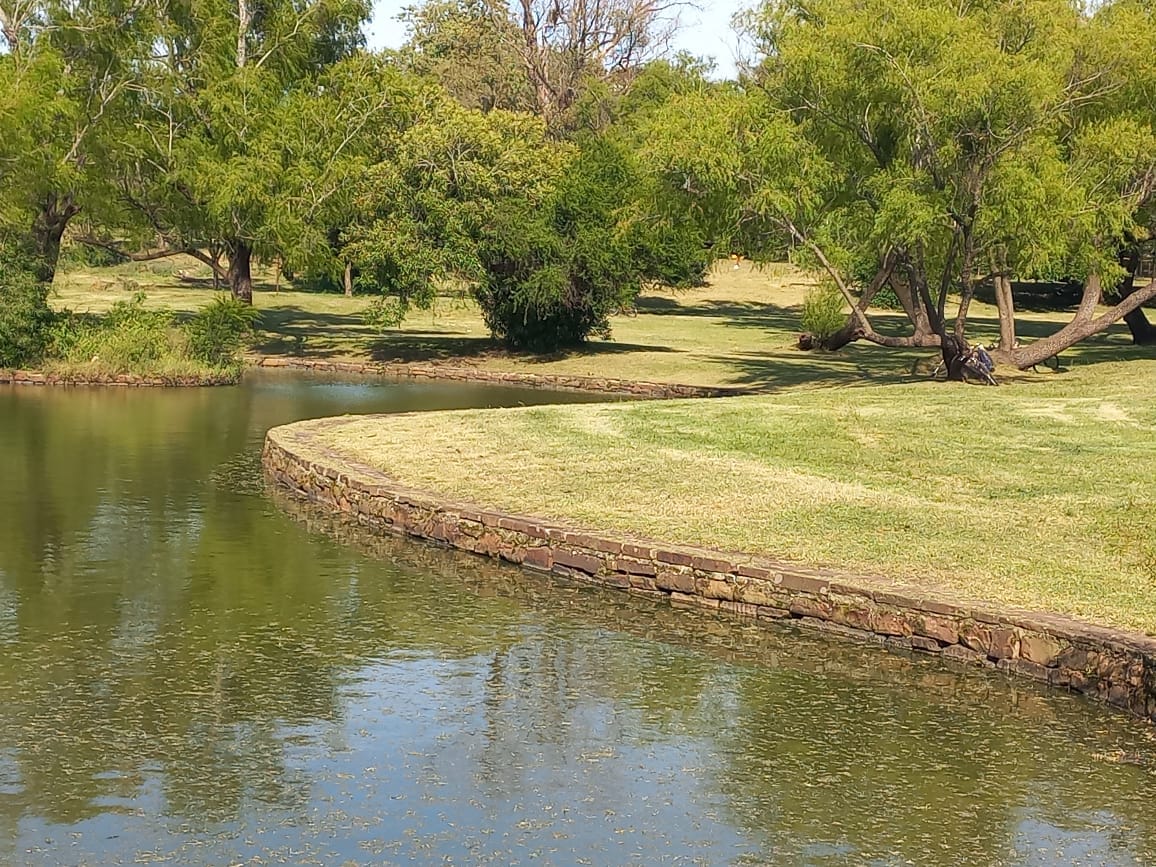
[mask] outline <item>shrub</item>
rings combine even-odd
[[[609,316],[632,306],[643,285],[652,281],[687,286],[700,282],[708,265],[701,239],[688,229],[653,223],[633,212],[641,179],[631,156],[621,145],[602,139],[588,141],[560,181],[549,202],[541,205],[515,200],[500,209],[479,246],[479,259],[484,272],[474,291],[490,331],[513,348],[544,352],[579,344],[592,335],[609,337]]]
[[[58,270],[66,270],[88,268],[101,268],[117,265],[126,261],[125,257],[110,250],[85,244],[72,242],[63,245],[60,252]]]
[[[837,287],[827,282],[810,290],[804,300],[801,320],[803,329],[812,335],[816,342],[821,344],[842,328],[846,321],[845,299]]]
[[[884,285],[871,300],[871,306],[877,309],[900,311],[904,309],[900,300],[893,288],[889,285]]]
[[[37,363],[43,356],[48,343],[54,315],[47,302],[49,287],[36,279],[30,264],[14,252],[0,249],[0,367],[16,368]]]
[[[236,361],[237,355],[254,333],[255,324],[259,314],[252,306],[227,295],[220,295],[203,308],[185,324],[184,329],[188,337],[190,356],[212,366],[224,366]]]
[[[144,294],[137,292],[130,301],[117,301],[104,317],[72,314],[63,315],[52,332],[51,353],[54,358],[76,364],[97,363],[106,370],[119,373],[140,372],[166,358],[183,355],[183,336],[174,326],[172,315],[164,311],[151,311],[144,308]]]

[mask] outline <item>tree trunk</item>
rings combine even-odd
[[[965,336],[969,307],[974,295],[976,285],[974,277],[974,245],[972,232],[968,229],[964,232],[962,245],[960,271],[961,281],[961,296],[953,331],[954,331],[955,343],[961,351],[966,351],[967,341]]]
[[[228,281],[233,297],[248,304],[252,304],[251,247],[244,241],[235,241],[231,244],[228,274]]]
[[[1015,348],[1016,340],[1014,304],[1010,277],[1004,272],[993,274],[995,296],[998,312],[1000,332],[999,351],[1010,351]]]
[[[54,192],[42,202],[40,210],[34,220],[31,231],[32,253],[35,260],[35,274],[39,282],[51,284],[54,280],[58,263],[63,234],[72,218],[81,210],[73,201],[71,193],[59,198]]]
[[[1147,345],[1156,344],[1156,329],[1149,320],[1141,307],[1137,307],[1123,317],[1130,331],[1135,345]],[[1126,298],[1136,291],[1134,285],[1121,290],[1121,297]]]
[[[893,257],[889,254],[885,259],[873,280],[862,292],[856,306],[860,313],[865,314],[874,298],[887,282],[893,269]],[[856,315],[852,313],[842,329],[829,337],[823,343],[823,348],[835,352],[850,343],[863,337],[865,333]]]
[[[220,262],[221,252],[220,248],[214,245],[210,245],[208,252],[211,262],[213,286],[214,291],[220,291]]]
[[[346,297],[353,297],[352,267],[352,263],[346,260],[344,268],[343,282],[345,294]]]
[[[1093,274],[1088,277],[1080,305],[1072,321],[1051,336],[1007,353],[1001,353],[1002,358],[1022,369],[1039,364],[1078,342],[1107,328],[1148,301],[1156,297],[1156,278],[1140,289],[1135,289],[1129,296],[1097,318],[1092,317],[1101,296],[1100,276]]]
[[[1124,320],[1130,331],[1135,345],[1148,345],[1156,343],[1156,329],[1150,322],[1140,306],[1124,315]],[[1140,266],[1140,255],[1138,249],[1132,248],[1121,254],[1121,265],[1125,268],[1126,274],[1118,290],[1121,299],[1126,299],[1136,291],[1135,284],[1135,276]]]

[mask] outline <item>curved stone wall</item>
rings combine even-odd
[[[238,379],[234,376],[227,375],[209,376],[147,376],[132,374],[98,375],[63,375],[36,371],[0,369],[0,384],[29,385],[92,386],[90,385],[133,387],[197,387],[235,384]]]
[[[671,601],[717,609],[739,617],[771,622],[786,619],[897,650],[927,653],[1076,691],[1156,722],[1156,638],[1106,628],[1063,617],[1017,610],[996,611],[989,605],[937,597],[883,578],[845,575],[764,558],[661,543],[575,529],[549,522],[449,501],[402,486],[377,469],[347,460],[315,437],[326,420],[277,427],[267,435],[263,460],[268,477],[298,494],[346,514],[371,527],[404,534],[528,567]]]

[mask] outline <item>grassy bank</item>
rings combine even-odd
[[[122,377],[175,384],[217,384],[237,381],[243,368],[241,350],[253,334],[254,311],[221,293],[201,300],[194,312],[179,317],[173,309],[145,305],[145,295],[137,289],[130,296],[110,296],[106,306],[94,309],[47,311],[25,319],[24,341],[3,357],[13,366],[36,369],[54,381],[103,382]]]
[[[725,264],[699,290],[641,297],[636,313],[614,318],[614,341],[595,342],[583,351],[544,359],[506,354],[490,340],[474,305],[451,295],[394,330],[375,332],[361,321],[368,299],[294,291],[263,276],[254,299],[262,317],[255,351],[259,354],[422,363],[757,388],[764,393],[744,399],[423,415],[346,423],[332,444],[416,486],[519,512],[676,542],[692,543],[882,573],[963,596],[1037,609],[1050,609],[1156,633],[1156,525],[1151,465],[1156,418],[1156,351],[1132,349],[1122,325],[1063,354],[1067,373],[1001,373],[1002,388],[989,389],[928,382],[937,353],[857,345],[837,354],[798,352],[799,308],[812,282],[786,265],[759,270]],[[208,272],[196,263],[177,261],[68,273],[58,279],[56,305],[99,312],[141,289],[149,306],[190,314],[212,296]],[[1029,338],[1050,332],[1070,314],[1062,311],[1027,312],[1018,318],[1020,333]],[[974,331],[981,340],[997,333],[995,310],[980,304]],[[901,318],[881,310],[874,315],[884,328],[902,329]]]
[[[379,332],[363,323],[368,298],[296,291],[284,280],[277,289],[271,273],[263,272],[256,284],[255,305],[262,314],[255,354],[313,358],[432,363],[496,370],[636,379],[706,386],[747,386],[767,390],[811,388],[842,384],[911,382],[925,378],[935,364],[935,351],[887,351],[871,345],[853,345],[837,354],[805,353],[795,349],[802,299],[813,284],[811,277],[785,265],[757,269],[745,263],[736,271],[726,262],[713,271],[706,286],[686,292],[645,294],[636,311],[613,319],[613,341],[594,341],[582,350],[544,358],[509,354],[491,340],[476,306],[468,298],[446,294],[429,311],[415,311],[400,328]],[[178,259],[70,272],[58,276],[54,305],[98,313],[139,289],[147,293],[147,305],[191,314],[213,294],[208,269],[192,260]],[[1078,365],[1113,357],[1128,341],[1126,329],[1122,325],[1064,355],[1065,364]],[[1066,312],[1025,312],[1019,318],[1020,333],[1028,339],[1053,331],[1067,316]],[[999,333],[995,309],[976,302],[974,331],[982,340]],[[902,317],[884,310],[873,313],[881,329],[903,332]]]
[[[1047,382],[1008,385],[999,389],[927,383],[859,387],[723,400],[540,408],[350,420],[327,435],[331,446],[417,487],[509,510],[674,542],[699,544],[884,574],[973,599],[1075,615],[1156,633],[1156,494],[1151,464],[1156,423],[1156,361],[1088,366]]]

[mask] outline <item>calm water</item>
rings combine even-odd
[[[1156,862],[1156,753],[1149,729],[1083,701],[924,660],[887,655],[785,629],[769,630],[561,583],[401,540],[375,538],[262,487],[257,457],[268,426],[321,415],[518,403],[550,398],[536,392],[343,381],[268,372],[229,390],[162,391],[0,389],[0,864],[393,864],[1124,864]]]

